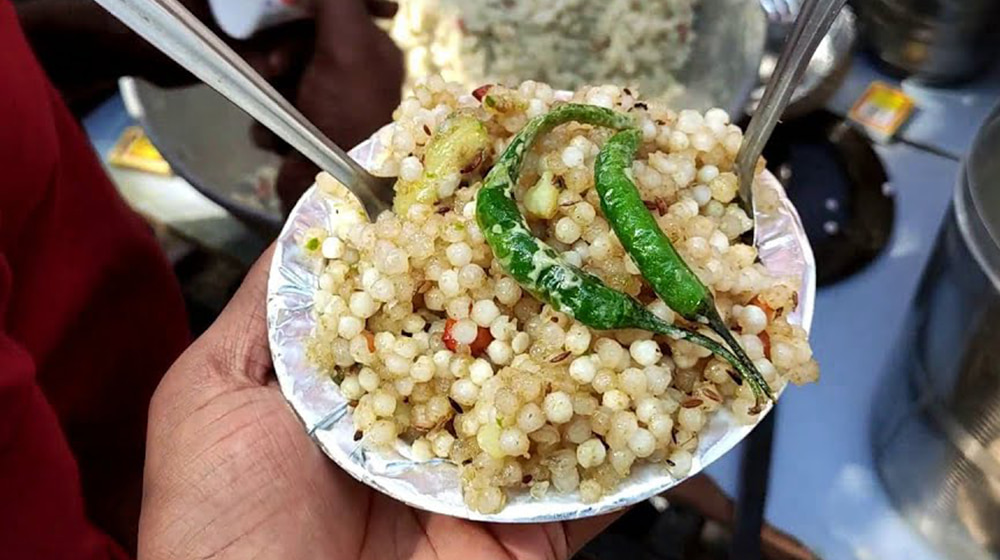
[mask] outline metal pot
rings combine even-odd
[[[993,59],[1000,45],[995,28],[1000,21],[1000,0],[858,0],[856,4],[862,33],[867,45],[880,60],[892,69],[927,83],[944,84],[957,82],[973,78]]]
[[[1000,558],[1000,343],[1000,157],[1000,105],[981,128],[958,181],[955,197],[911,310],[909,318],[873,411],[872,440],[875,461],[886,489],[903,516],[950,558],[982,560]]]

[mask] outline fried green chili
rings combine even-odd
[[[394,211],[403,217],[411,206],[418,203],[432,206],[437,202],[439,195],[439,183],[460,175],[469,168],[476,168],[490,146],[490,139],[486,126],[471,114],[459,111],[448,117],[429,140],[424,157],[424,172],[418,180],[410,182],[399,180],[395,187]]]
[[[600,279],[569,264],[551,247],[532,234],[514,199],[514,191],[525,153],[538,136],[556,126],[572,121],[621,130],[633,126],[632,118],[597,106],[567,104],[529,122],[514,138],[486,177],[476,199],[476,218],[484,237],[502,268],[531,294],[591,328],[601,330],[637,328],[689,341],[704,347],[731,363],[745,379],[753,376],[748,367],[721,344],[697,332],[677,327],[658,318],[633,298],[606,286]]]
[[[595,184],[603,212],[624,247],[653,289],[668,306],[687,320],[706,324],[726,342],[750,374],[746,379],[757,394],[773,399],[770,388],[722,320],[716,308],[712,293],[682,259],[645,205],[631,177],[631,166],[641,141],[641,133],[633,128],[615,134],[602,148],[595,163]]]

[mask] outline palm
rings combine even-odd
[[[231,558],[426,560],[506,558],[524,560],[565,558],[610,520],[596,519],[565,524],[507,525],[479,524],[411,509],[358,483],[328,460],[309,438],[270,377],[269,354],[261,315],[264,270],[256,270],[216,326],[192,347],[168,373],[152,402],[143,514],[140,531],[140,559]]]

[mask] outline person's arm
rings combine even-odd
[[[0,494],[3,498],[0,510],[0,540],[5,558],[88,558],[105,560],[127,560],[128,556],[119,545],[93,527],[86,515],[73,456],[61,431],[59,420],[34,380],[35,364],[26,349],[0,330],[0,457]],[[5,270],[6,262],[0,253],[0,271]],[[0,301],[4,296],[4,286],[0,285]]]

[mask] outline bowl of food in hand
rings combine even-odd
[[[768,411],[788,383],[809,383],[819,376],[807,339],[814,296],[814,263],[800,221],[777,181],[759,166],[755,185],[758,207],[756,248],[740,240],[755,224],[738,203],[734,160],[743,136],[724,110],[674,110],[661,100],[644,100],[629,88],[602,85],[564,93],[539,82],[469,89],[435,78],[419,83],[394,114],[394,121],[350,153],[374,174],[398,177],[393,208],[370,221],[347,190],[323,173],[293,211],[278,240],[268,288],[268,323],[275,368],[282,391],[322,450],[353,477],[401,501],[426,510],[475,520],[526,522],[564,520],[601,514],[633,504],[682,482],[733,448]]]

